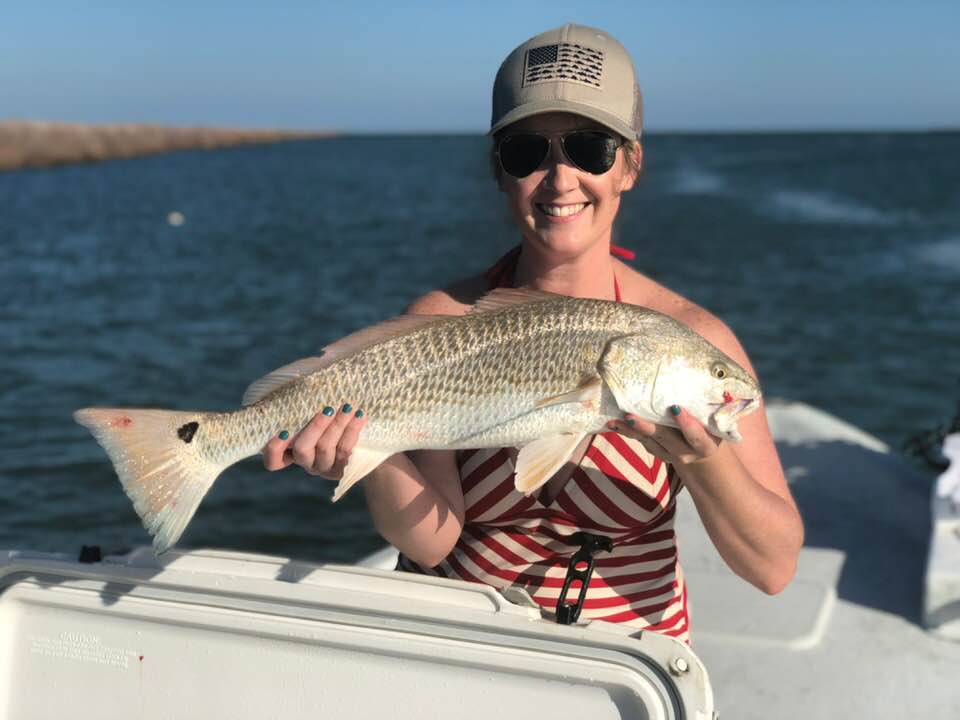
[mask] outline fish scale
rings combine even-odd
[[[756,408],[760,394],[755,380],[731,359],[680,322],[652,310],[627,304],[514,290],[497,290],[480,300],[472,312],[459,317],[404,317],[357,333],[331,345],[321,358],[306,359],[275,371],[250,387],[245,408],[224,413],[90,408],[74,413],[107,451],[159,553],[175,543],[207,490],[226,467],[258,452],[282,430],[297,434],[326,406],[341,408],[345,402],[365,410],[368,416],[335,494],[335,499],[392,454],[407,450],[518,446],[517,487],[527,493],[547,481],[585,434],[602,430],[606,422],[627,412],[674,426],[666,403],[680,402],[716,434],[736,439],[735,418]]]

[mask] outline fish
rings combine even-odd
[[[515,489],[527,495],[537,490],[567,461],[585,436],[606,430],[608,422],[629,413],[662,425],[678,426],[668,407],[679,403],[718,438],[739,442],[738,419],[758,409],[762,393],[755,378],[697,333],[671,317],[637,305],[517,289],[497,289],[484,296],[464,315],[404,315],[359,331],[328,346],[321,354],[285,365],[248,386],[239,409],[223,412],[98,407],[79,409],[73,415],[103,447],[159,555],[179,540],[211,485],[226,468],[259,452],[279,431],[299,432],[322,408],[350,403],[365,410],[367,419],[333,495],[334,502],[391,455],[408,450],[517,447]]]

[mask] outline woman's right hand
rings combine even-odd
[[[273,471],[283,469],[295,463],[312,475],[320,476],[333,481],[340,481],[360,432],[366,421],[362,410],[353,411],[351,404],[345,404],[338,413],[331,407],[324,408],[298,434],[282,439],[283,432],[277,437],[272,438],[263,449],[264,465],[267,470]]]

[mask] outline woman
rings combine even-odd
[[[569,462],[533,496],[527,498],[513,490],[513,450],[421,451],[393,456],[363,481],[369,508],[378,532],[401,551],[401,569],[525,589],[548,611],[554,611],[571,558],[584,542],[583,530],[597,554],[581,616],[622,622],[689,640],[686,594],[672,529],[676,494],[686,486],[710,536],[725,561],[739,575],[767,593],[778,593],[792,578],[803,535],[801,520],[789,491],[762,409],[739,422],[744,441],[735,445],[719,441],[683,408],[672,406],[679,430],[626,416],[604,433],[584,440]],[[530,39],[507,56],[494,83],[492,128],[496,179],[521,234],[521,245],[484,274],[429,293],[409,306],[412,314],[461,314],[493,287],[510,285],[579,297],[634,303],[667,314],[693,329],[753,373],[750,362],[733,333],[712,314],[612,257],[611,233],[622,195],[634,186],[641,166],[641,101],[629,55],[614,39],[592,28],[568,25]],[[363,425],[362,413],[346,405],[337,412],[328,407],[295,437],[275,438],[265,448],[265,466],[272,471],[296,463],[311,473],[338,480]],[[597,551],[609,540],[610,551]]]

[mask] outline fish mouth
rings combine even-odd
[[[742,398],[716,403],[710,403],[709,406],[715,409],[711,416],[719,419],[724,418],[730,421],[734,420],[740,416],[748,414],[759,408],[760,396],[750,398]]]
[[[710,408],[716,408],[710,415],[709,423],[721,437],[735,441],[739,441],[741,437],[736,425],[738,419],[752,412],[758,408],[760,403],[760,395],[752,398],[735,398],[718,403],[709,403]]]

